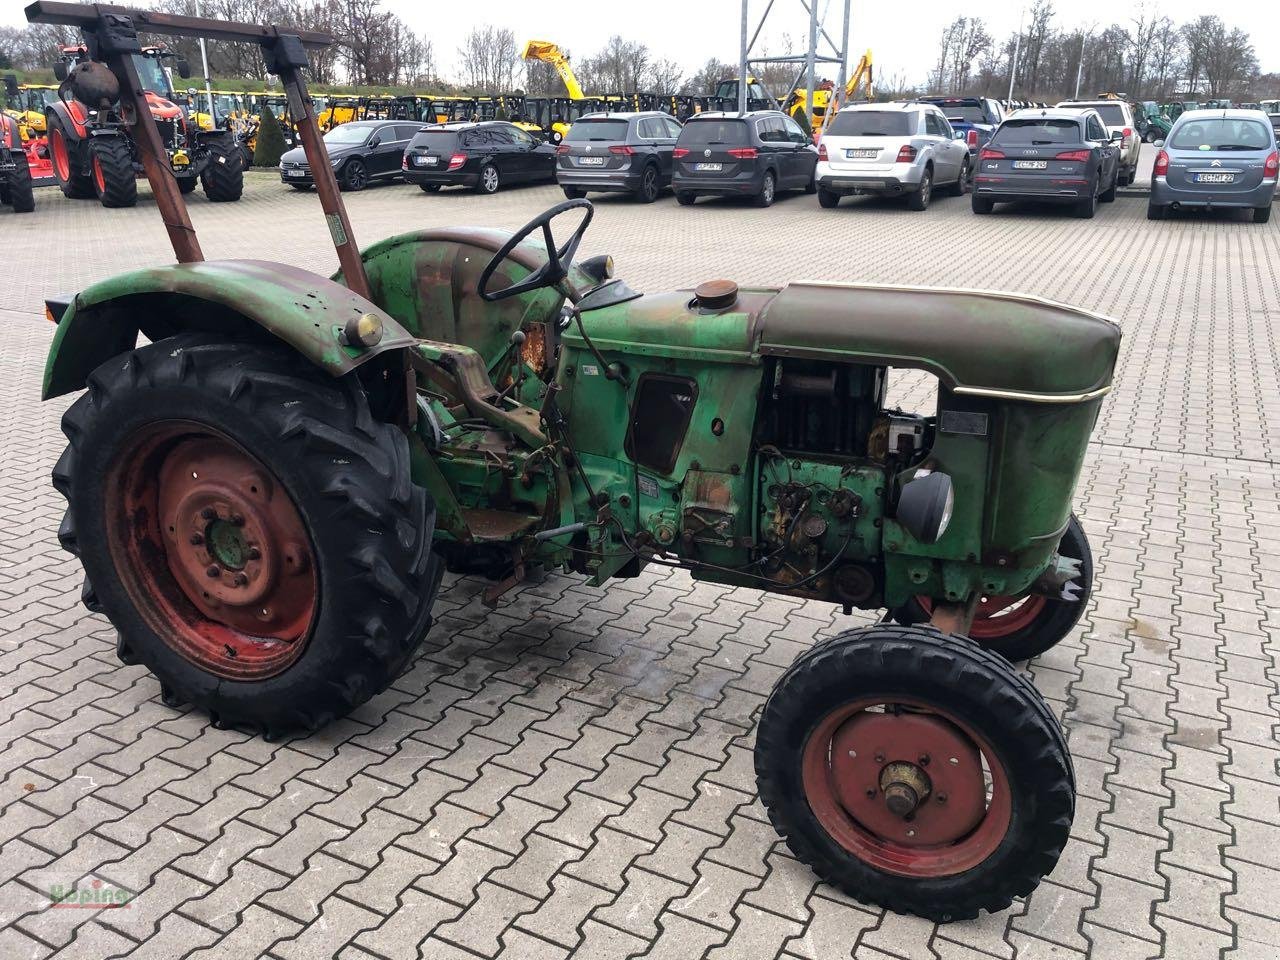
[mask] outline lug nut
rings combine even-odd
[[[217,513],[215,509],[211,507],[206,507],[201,510],[201,516],[204,520],[211,521],[217,518]]]
[[[937,796],[937,802],[942,803],[946,803],[948,798],[946,793],[939,793]]]
[[[211,578],[218,578],[221,572],[219,567],[216,565],[210,565],[205,572]]]
[[[190,545],[197,546],[204,544],[204,539],[202,535],[198,533],[193,533],[190,538]]]
[[[877,752],[874,757],[875,763],[883,763],[885,759],[884,754]]]
[[[247,552],[248,559],[253,560],[257,560],[261,558],[261,553],[258,547],[250,547]]]
[[[242,573],[237,573],[233,578],[233,584],[240,587],[244,586],[248,583],[248,579],[246,575]]]
[[[921,754],[919,758],[919,764],[922,766],[926,766],[930,763],[930,758],[928,754]]]
[[[869,798],[873,798],[876,796],[877,792],[875,788],[868,788],[865,795]]]
[[[229,519],[232,525],[239,527],[243,526],[245,522],[244,516],[237,514],[232,514]]]

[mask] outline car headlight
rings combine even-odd
[[[953,513],[954,493],[951,477],[944,473],[921,470],[902,488],[897,507],[897,521],[923,544],[935,544],[946,531]]]

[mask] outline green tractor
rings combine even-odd
[[[342,268],[330,278],[282,263],[203,260],[181,197],[161,163],[146,164],[179,264],[138,268],[48,305],[58,324],[44,379],[45,398],[83,391],[62,419],[69,442],[52,475],[69,504],[58,538],[85,568],[83,600],[117,627],[119,658],[151,670],[167,704],[193,704],[216,719],[274,737],[324,726],[383,690],[410,664],[430,625],[443,571],[488,578],[484,601],[496,606],[535,569],[570,571],[598,585],[657,566],[687,570],[694,578],[887,614],[875,625],[846,630],[802,653],[778,681],[760,715],[754,761],[762,803],[794,854],[833,885],[861,900],[944,920],[1005,908],[1050,872],[1067,842],[1076,800],[1071,755],[1052,710],[1008,660],[1043,652],[1070,632],[1090,595],[1090,549],[1070,506],[1090,434],[1111,381],[1121,333],[1108,319],[1051,302],[1000,293],[806,283],[763,289],[712,279],[693,289],[642,295],[614,276],[609,257],[577,258],[594,211],[582,199],[556,205],[513,233],[463,227],[413,232],[357,248],[302,81],[307,47],[332,42],[324,35],[140,11],[35,2],[30,19],[81,26],[129,96],[133,29],[258,43],[288,95]],[[888,372],[904,367],[937,377],[937,408],[917,415],[886,403]]]

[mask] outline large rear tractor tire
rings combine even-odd
[[[69,500],[59,539],[84,564],[86,606],[103,611],[119,632],[118,653],[125,663],[144,663],[159,680],[166,704],[192,703],[221,723],[247,726],[273,737],[322,727],[385,689],[406,666],[427,631],[441,569],[432,551],[434,506],[425,491],[411,483],[408,444],[399,429],[375,420],[357,383],[331,380],[288,352],[183,334],[116,356],[89,375],[89,389],[69,408],[61,423],[70,443],[53,471],[54,484]]]
[[[15,167],[7,185],[8,202],[16,213],[25,213],[35,211],[35,199],[27,156],[20,150],[15,150],[12,155]]]
[[[93,186],[98,199],[105,208],[121,208],[135,206],[137,201],[136,177],[129,144],[121,136],[96,136],[89,143]]]
[[[73,151],[78,147],[71,139],[59,115],[50,112],[47,116],[47,127],[48,147],[55,180],[65,197],[72,199],[86,199],[96,197],[92,178],[89,174],[79,171]]]
[[[212,202],[234,202],[241,198],[243,191],[243,155],[231,134],[205,141],[208,148],[208,162],[201,174],[201,183],[207,198]]]
[[[881,625],[848,631],[801,654],[776,685],[765,706],[757,735],[755,762],[759,794],[772,822],[796,857],[833,885],[860,901],[941,921],[973,918],[980,910],[1003,911],[1015,897],[1028,895],[1054,867],[1069,837],[1075,802],[1074,772],[1063,732],[1039,692],[1005,660],[966,639],[930,628]]]
[[[1021,597],[985,596],[979,601],[969,635],[972,640],[1014,662],[1029,660],[1047,651],[1069,635],[1078,622],[1089,602],[1093,580],[1093,559],[1088,539],[1078,519],[1072,515],[1057,549],[1062,556],[1079,561],[1079,576],[1071,582],[1072,599],[1033,595]],[[928,597],[920,596],[893,611],[893,619],[904,625],[924,623],[931,619],[932,603]]]

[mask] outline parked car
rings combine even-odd
[[[1004,112],[998,101],[983,97],[953,97],[930,96],[919,98],[924,102],[933,104],[941,109],[952,128],[965,134],[971,155],[971,163],[975,164],[979,150],[987,143],[1004,116]]]
[[[1119,186],[1125,186],[1135,181],[1141,147],[1141,139],[1138,133],[1138,125],[1133,108],[1127,101],[1111,99],[1087,100],[1064,101],[1058,104],[1058,108],[1077,109],[1092,109],[1098,113],[1112,136],[1121,134]]]
[[[1268,120],[1273,130],[1277,144],[1280,145],[1280,112],[1268,113],[1267,116]]]
[[[841,110],[830,124],[820,143],[817,176],[820,206],[834,208],[843,195],[870,194],[885,196],[906,196],[909,209],[925,210],[936,187],[946,187],[957,196],[966,192],[972,164],[966,136],[952,128],[941,110],[932,103],[910,101],[852,105]]]
[[[1265,224],[1270,218],[1280,162],[1275,131],[1257,110],[1190,110],[1181,115],[1157,155],[1154,165],[1148,211],[1148,219],[1164,219],[1170,211],[1187,207],[1252,209],[1254,222]]]
[[[374,180],[394,180],[401,175],[401,158],[418,125],[412,122],[377,120],[344,123],[324,134],[323,140],[340,187],[344,190],[361,190]],[[281,157],[279,168],[282,182],[300,190],[306,190],[314,184],[309,164],[301,146],[285,152]]]
[[[1096,110],[1050,108],[1018,111],[1002,122],[987,147],[981,151],[972,197],[972,210],[980,215],[990,213],[997,202],[1028,200],[1070,205],[1077,217],[1093,218],[1099,201],[1110,202],[1115,199],[1120,167],[1120,134],[1110,134]]]
[[[682,126],[673,116],[657,111],[635,113],[587,114],[575,121],[557,148],[556,178],[568,199],[580,198],[593,191],[630,193],[640,202],[651,203],[671,184],[674,150]]]
[[[403,165],[405,179],[420,186],[424,192],[435,193],[445,186],[464,186],[488,194],[494,193],[503,186],[518,183],[555,181],[556,147],[505,121],[435,123],[420,128],[404,152]]]
[[[797,123],[779,110],[761,110],[743,114],[718,112],[702,113],[690,118],[682,129],[673,153],[674,164],[672,186],[679,204],[692,205],[700,195],[749,196],[758,206],[766,207],[772,204],[779,191],[799,189],[814,193],[818,149]]]

